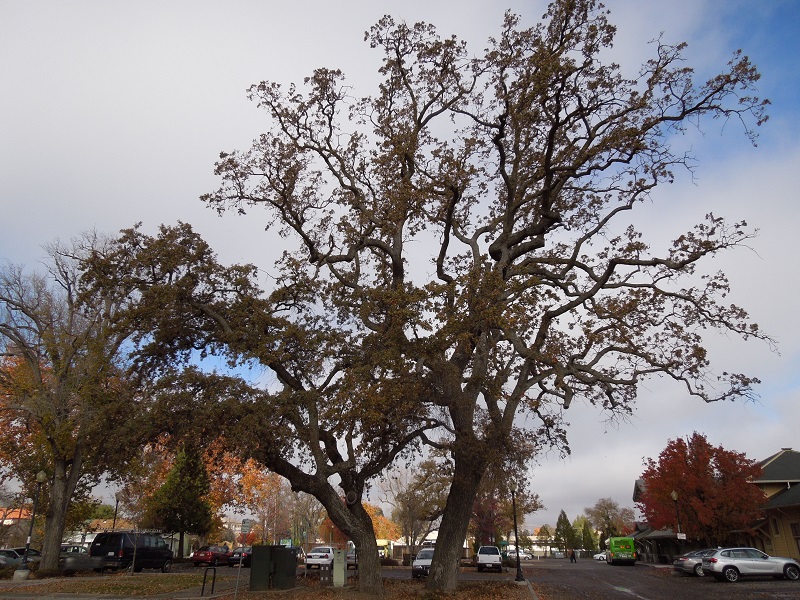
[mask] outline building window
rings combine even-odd
[[[772,518],[771,521],[772,525],[773,535],[780,535],[780,531],[778,521],[776,518]]]
[[[800,523],[791,523],[790,525],[791,531],[795,541],[798,551],[800,551]]]

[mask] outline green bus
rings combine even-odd
[[[606,562],[611,565],[620,564],[627,564],[634,565],[637,559],[637,555],[633,538],[627,537],[613,537],[606,540]]]

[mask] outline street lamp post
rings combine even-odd
[[[512,481],[510,485],[510,489],[512,497],[512,506],[514,526],[516,557],[516,574],[515,581],[520,582],[525,581],[524,577],[522,573],[520,558],[519,538],[518,534],[516,505],[515,498],[515,494],[517,490],[517,485],[515,481]]]
[[[121,497],[121,493],[119,491],[115,493],[115,506],[112,525],[112,531],[114,531],[116,526],[118,510],[118,508],[120,501]]]
[[[14,577],[18,579],[27,579],[29,572],[28,562],[29,556],[29,552],[33,531],[37,507],[42,484],[47,481],[47,474],[42,470],[37,473],[36,478],[36,491],[33,500],[32,510],[28,536],[26,541],[25,550],[22,561],[15,573]]]
[[[679,508],[678,505],[678,494],[674,489],[670,495],[674,503],[676,512],[677,538],[679,541],[681,551],[683,547],[683,537],[681,528]]]

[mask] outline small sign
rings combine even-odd
[[[254,523],[252,519],[243,519],[242,522],[241,527],[241,531],[244,535],[250,532]]]
[[[685,533],[677,533],[677,539],[682,540],[686,540],[687,538],[687,537]]]

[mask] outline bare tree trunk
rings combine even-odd
[[[383,593],[383,587],[380,560],[376,538],[370,525],[369,529],[354,528],[350,535],[356,546],[358,559],[359,590],[374,597],[381,597]]]
[[[378,598],[383,596],[383,584],[375,532],[371,518],[359,500],[352,504],[346,503],[327,482],[315,486],[317,494],[315,495],[325,508],[332,523],[353,541],[358,552],[359,570],[359,590],[367,595]]]
[[[473,506],[486,466],[486,460],[480,456],[480,452],[474,448],[465,452],[454,451],[455,470],[437,539],[435,552],[427,582],[428,589],[448,592],[456,589],[458,570]]]
[[[42,559],[40,565],[42,571],[58,571],[60,548],[65,528],[66,515],[77,481],[76,475],[82,467],[81,453],[79,447],[75,452],[72,462],[68,464],[67,460],[55,458],[53,466],[54,472],[49,487],[49,501],[47,506],[44,536],[42,546]]]

